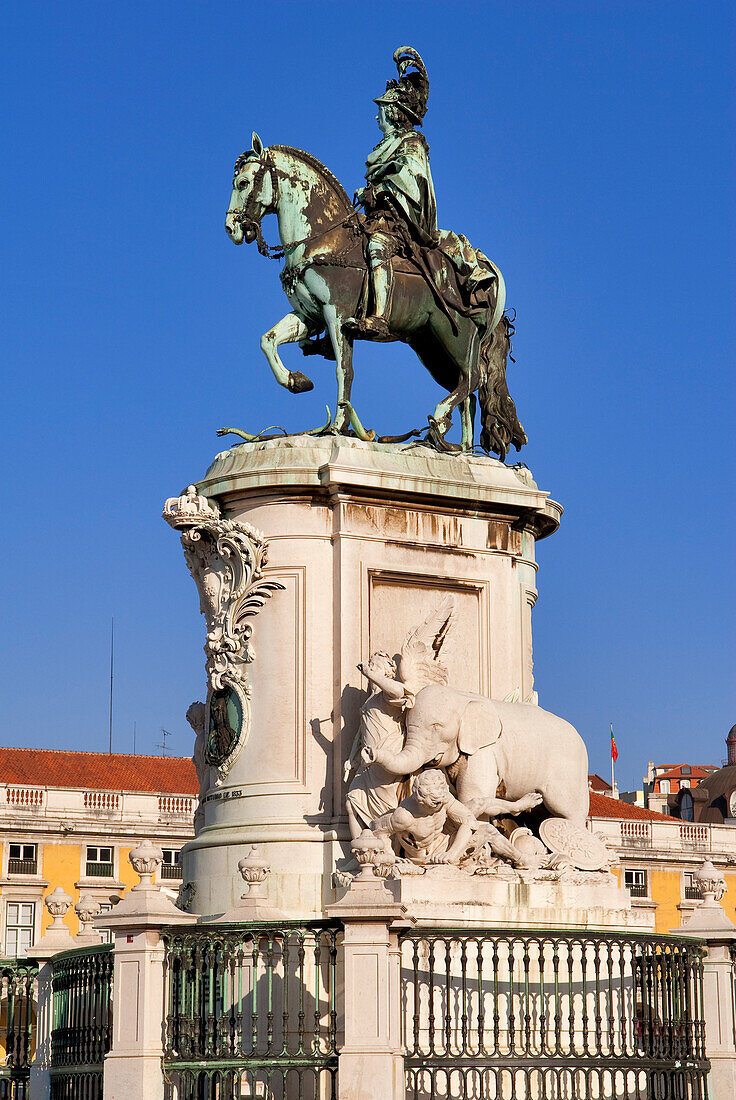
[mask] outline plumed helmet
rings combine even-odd
[[[392,79],[387,82],[386,91],[373,101],[380,105],[395,105],[403,111],[414,125],[422,125],[422,119],[426,113],[429,90],[429,83],[426,69],[419,53],[410,46],[402,46],[395,50],[393,56],[399,75],[399,80]],[[413,67],[412,71],[407,72],[409,65]]]

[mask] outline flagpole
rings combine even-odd
[[[610,748],[611,754],[611,783],[612,795],[615,789],[615,778],[614,771],[615,763],[613,749],[613,729],[611,723],[611,744]]]

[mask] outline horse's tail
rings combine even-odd
[[[528,442],[525,431],[517,416],[515,404],[508,391],[506,380],[506,365],[511,349],[511,338],[514,333],[513,321],[504,312],[494,329],[485,333],[482,339],[479,354],[480,378],[478,393],[481,416],[481,430],[480,443],[484,450],[497,453],[503,462],[511,444],[518,450]]]

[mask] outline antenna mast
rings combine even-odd
[[[111,636],[110,659],[110,687],[109,710],[109,753],[112,754],[113,717],[113,694],[114,672],[114,615],[111,619]]]

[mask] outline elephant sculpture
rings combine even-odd
[[[409,776],[428,766],[444,769],[455,786],[458,799],[478,817],[522,812],[543,803],[551,815],[563,818],[584,830],[588,813],[588,757],[583,740],[571,724],[535,705],[492,700],[474,693],[460,691],[441,683],[432,683],[417,691],[412,707],[406,711],[406,737],[403,749],[396,754],[385,748],[363,749],[366,762],[375,762],[395,776]]]

